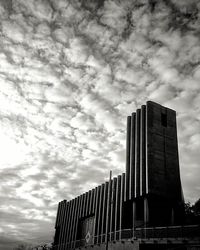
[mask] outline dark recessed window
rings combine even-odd
[[[162,126],[167,127],[167,114],[165,114],[161,113],[161,122]]]

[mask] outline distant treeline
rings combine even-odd
[[[200,197],[192,206],[190,202],[186,202],[185,205],[185,224],[200,224]]]

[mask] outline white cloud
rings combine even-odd
[[[119,1],[118,3],[114,1],[110,0],[104,3],[103,15],[102,15],[101,19],[100,19],[102,23],[107,25],[110,27],[115,29],[120,32],[125,27],[126,23],[126,10],[122,8],[122,5]]]
[[[18,7],[21,11],[25,12],[30,15],[34,15],[33,16],[41,21],[50,21],[52,20],[53,12],[51,7],[48,1],[46,0],[39,0],[33,1],[35,0],[30,0],[28,3],[24,0],[18,0],[16,5],[18,5]]]
[[[57,28],[59,29],[54,30],[53,35],[58,42],[64,43],[68,43],[69,41],[73,36],[73,29],[71,28],[66,29],[68,30],[61,28]]]
[[[154,92],[152,92],[149,96],[150,99],[155,101],[159,103],[162,102],[166,102],[164,101],[170,100],[174,98],[176,93],[174,87],[173,89],[170,85],[162,84],[164,85],[160,85]]]
[[[14,42],[21,43],[24,41],[24,31],[20,26],[15,23],[8,21],[4,21],[2,24],[2,30],[4,35],[8,38],[14,41]]]
[[[10,138],[10,135],[7,135],[7,136],[1,132],[0,133],[0,149],[2,153],[2,155],[0,159],[0,169],[5,169],[11,167],[16,167],[16,165],[20,164],[26,160],[27,156],[26,158],[27,151],[28,151],[26,146],[22,141],[18,142],[17,142]]]
[[[95,125],[91,120],[91,118],[87,117],[86,114],[83,114],[79,112],[80,113],[75,114],[77,115],[71,119],[70,123],[72,127],[77,128],[80,130],[87,130],[93,128],[91,127],[95,127]]]

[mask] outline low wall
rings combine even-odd
[[[113,243],[113,242],[108,244],[108,250],[139,250],[139,242],[135,241],[136,242],[127,241],[125,242],[119,242]],[[83,247],[80,249],[95,250],[106,250],[106,244],[101,244],[99,245],[89,246]],[[79,250],[79,248],[78,248],[75,250]]]

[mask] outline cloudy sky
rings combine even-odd
[[[108,179],[110,169],[116,174],[123,172],[125,168],[125,138],[126,116],[148,100],[156,101],[177,111],[179,147],[181,174],[185,200],[193,202],[200,197],[200,186],[199,182],[200,170],[200,31],[200,1],[184,0],[95,0],[0,0],[0,174],[0,250],[11,249],[20,242],[39,243],[50,242],[53,238],[57,204],[60,200],[69,199]]]

